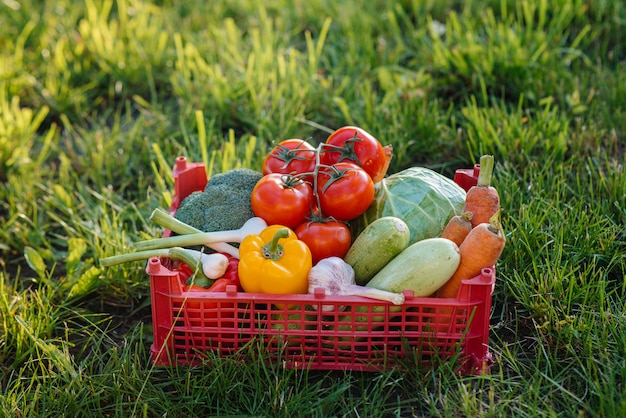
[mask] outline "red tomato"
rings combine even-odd
[[[307,216],[311,212],[313,201],[313,191],[311,186],[307,183],[285,174],[271,173],[262,177],[257,183],[252,192],[251,199],[251,203],[252,209],[255,215],[265,220],[268,225],[279,224],[286,226],[293,229],[305,221]]]
[[[326,222],[306,222],[297,227],[294,231],[299,239],[307,244],[312,254],[313,265],[322,259],[333,256],[343,258],[347,253],[351,244],[351,236],[349,228],[345,223],[336,221],[330,221]]]
[[[292,174],[313,173],[316,161],[316,150],[312,145],[305,141],[300,139],[288,139],[282,141],[272,149],[263,162],[263,174],[275,173]],[[311,180],[310,176],[305,180]]]
[[[347,161],[354,162],[365,170],[372,179],[374,183],[379,182],[384,176],[388,167],[388,162],[382,145],[376,138],[366,131],[358,127],[352,126],[345,126],[334,131],[326,140],[326,144],[332,145],[335,147],[324,146],[320,159],[321,163],[327,165],[332,165],[338,162]]]
[[[347,221],[357,217],[367,210],[373,201],[375,191],[373,182],[369,175],[361,168],[352,163],[346,162],[341,162],[329,167],[320,167],[317,179],[317,193],[320,201],[321,211],[324,216],[331,217],[341,221]]]

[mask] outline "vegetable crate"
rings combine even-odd
[[[152,360],[157,365],[193,364],[208,355],[245,359],[250,347],[260,347],[267,358],[286,367],[325,370],[379,371],[394,366],[400,367],[456,359],[463,374],[481,374],[487,371],[491,358],[488,346],[491,299],[496,277],[494,268],[485,268],[480,275],[463,283],[455,299],[413,297],[412,292],[405,292],[406,300],[402,306],[357,296],[328,296],[321,288],[313,294],[283,295],[238,292],[235,286],[228,287],[225,292],[185,292],[180,273],[169,259],[151,258],[145,268],[150,278],[154,341],[151,347]],[[173,214],[184,197],[196,190],[202,190],[208,178],[202,163],[188,163],[184,157],[178,157],[173,170],[175,193],[171,209]]]

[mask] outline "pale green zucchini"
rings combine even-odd
[[[460,264],[460,254],[458,246],[449,239],[436,237],[422,240],[412,244],[394,258],[384,267],[368,282],[366,286],[399,293],[407,289],[413,291],[416,297],[429,297],[452,276]]]
[[[460,262],[460,253],[457,245],[449,239],[436,237],[422,240],[410,245],[382,268],[365,286],[398,293],[408,290],[413,291],[415,297],[425,297],[430,296],[454,274]],[[364,331],[368,329],[368,325],[357,325],[368,321],[367,316],[356,316],[354,328],[350,325],[351,319],[347,314],[339,319],[338,331]],[[378,306],[371,309],[375,313],[381,313],[381,315],[373,315],[371,322],[384,322],[384,306]],[[355,310],[363,313],[367,312],[367,306],[358,306]],[[399,311],[402,307],[396,306],[389,306],[390,312]],[[343,337],[339,340],[346,341],[351,338]]]

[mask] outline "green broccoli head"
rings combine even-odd
[[[204,191],[194,192],[182,201],[176,213],[175,217],[181,221],[196,228],[206,232],[240,229],[246,221],[255,216],[252,210],[250,199],[252,190],[263,174],[249,169],[234,169],[211,177]]]
[[[205,191],[217,186],[224,185],[233,190],[241,190],[247,192],[250,194],[258,181],[260,180],[263,175],[259,172],[251,169],[243,168],[237,168],[213,175],[206,184]]]

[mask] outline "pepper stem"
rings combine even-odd
[[[289,230],[286,228],[281,228],[276,231],[271,241],[262,246],[262,251],[263,255],[266,259],[277,260],[282,257],[284,252],[283,247],[278,241],[280,239],[289,237]]]

